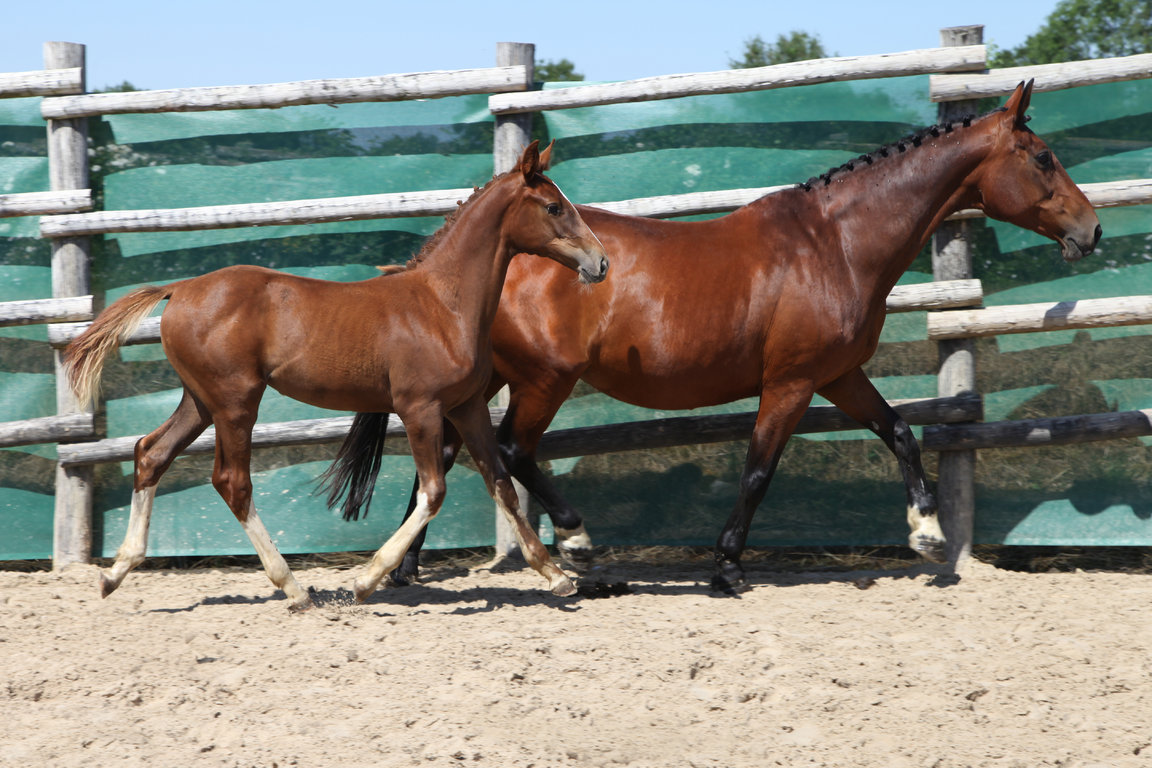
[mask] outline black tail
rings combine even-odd
[[[318,492],[328,491],[328,507],[333,508],[343,500],[342,507],[344,521],[359,520],[362,507],[366,516],[374,491],[375,483],[380,469],[389,413],[357,413],[349,432],[341,446],[331,467],[318,478],[320,485]]]

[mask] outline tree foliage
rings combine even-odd
[[[995,51],[990,59],[993,67],[1004,67],[1031,65],[1132,55],[1152,51],[1152,0],[1061,0],[1040,29],[1015,48]]]
[[[575,71],[575,63],[565,58],[557,60],[536,60],[535,65],[535,80],[542,82],[583,81],[585,78],[583,74]]]
[[[823,58],[828,56],[818,36],[813,36],[803,31],[795,30],[786,35],[782,34],[778,35],[774,43],[767,43],[759,34],[746,40],[742,59],[729,59],[730,69],[753,68],[783,63]]]

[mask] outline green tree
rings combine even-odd
[[[1040,29],[1015,48],[994,51],[990,61],[993,67],[1021,66],[1132,55],[1152,51],[1152,0],[1061,0]]]
[[[584,81],[584,75],[575,71],[575,64],[569,60],[565,58],[558,60],[539,60],[535,62],[535,80],[542,82]]]
[[[783,63],[823,58],[828,56],[818,36],[814,36],[802,31],[795,30],[786,35],[778,35],[774,43],[768,44],[759,34],[746,41],[742,59],[729,59],[730,69],[751,68]]]

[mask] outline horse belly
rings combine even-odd
[[[705,350],[698,350],[696,354],[682,354],[672,358],[648,352],[634,345],[613,355],[602,355],[598,363],[588,368],[582,378],[590,385],[616,399],[643,407],[666,410],[682,410],[722,404],[759,395],[763,371],[760,362],[747,357],[747,351],[716,354]]]

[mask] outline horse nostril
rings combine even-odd
[[[1093,243],[1094,247],[1098,243],[1102,236],[1102,229],[1101,225],[1097,224],[1094,231],[1094,238]]]
[[[604,275],[608,272],[609,264],[607,258],[602,258],[600,262],[600,274]]]

